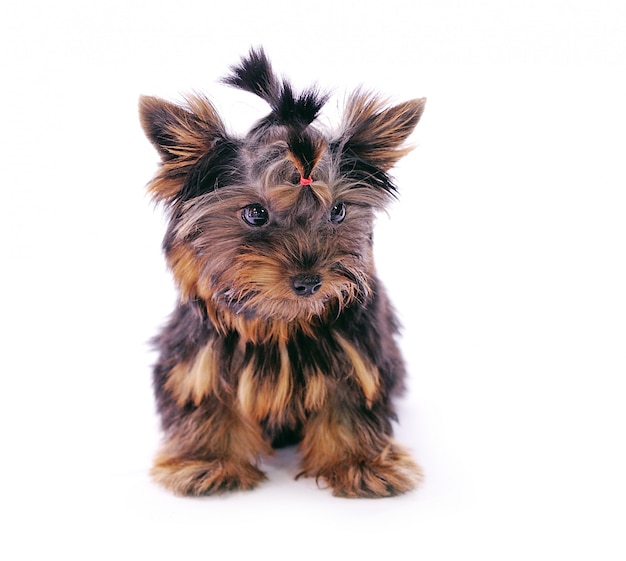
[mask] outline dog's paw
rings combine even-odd
[[[394,445],[390,445],[379,455],[373,459],[343,462],[322,470],[317,475],[317,479],[324,479],[332,490],[333,495],[340,497],[355,498],[361,497],[372,498],[393,496],[405,493],[417,487],[423,481],[423,474],[421,468],[411,459],[409,455]]]
[[[155,481],[178,495],[193,496],[211,495],[236,490],[250,490],[266,478],[265,474],[252,464],[239,462],[223,459],[205,461],[199,460],[170,459],[157,461],[150,473]]]

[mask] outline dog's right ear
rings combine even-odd
[[[142,96],[139,101],[139,112],[141,125],[146,135],[159,152],[162,162],[161,167],[149,185],[150,193],[158,200],[171,200],[177,197],[184,185],[185,179],[196,164],[214,150],[219,141],[226,138],[225,127],[214,106],[203,96],[189,96],[186,100],[186,108],[156,97]]]
[[[139,102],[140,122],[147,137],[159,151],[164,161],[195,155],[200,157],[213,147],[215,139],[223,135],[224,131],[224,126],[214,106],[206,98],[198,96],[190,97],[186,99],[188,107],[183,107],[156,97],[141,96]]]

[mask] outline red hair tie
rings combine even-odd
[[[310,178],[305,178],[302,176],[301,175],[300,181],[300,185],[303,186],[308,186],[312,184],[313,182],[313,180],[311,176],[308,177]]]

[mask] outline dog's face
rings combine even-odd
[[[339,313],[343,305],[367,299],[373,275],[372,234],[374,212],[386,206],[396,190],[387,172],[408,150],[401,146],[420,119],[425,100],[414,100],[387,109],[377,97],[358,92],[349,99],[342,124],[337,132],[329,135],[303,121],[302,114],[307,113],[306,121],[313,121],[325,100],[311,90],[295,100],[289,87],[276,95],[283,101],[287,93],[292,97],[257,124],[245,138],[235,138],[228,134],[212,103],[200,96],[189,97],[185,108],[156,98],[141,98],[142,127],[162,155],[162,167],[149,185],[154,198],[167,204],[171,221],[163,244],[167,259],[184,297],[201,299],[210,309],[239,318],[307,322],[316,317]],[[235,78],[250,69],[235,69]]]
[[[252,177],[247,173],[238,181],[180,203],[173,214],[165,243],[169,263],[184,292],[246,317],[274,318],[286,321],[303,320],[337,311],[347,303],[367,296],[373,271],[371,241],[374,204],[380,204],[388,195],[373,197],[369,189],[331,177],[324,165],[317,166],[314,182],[302,187],[286,154],[278,155],[271,172]],[[246,167],[241,161],[238,170]]]

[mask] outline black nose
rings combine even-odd
[[[299,296],[309,296],[318,292],[322,285],[322,280],[320,275],[316,274],[298,274],[292,278],[292,287],[295,293]]]

